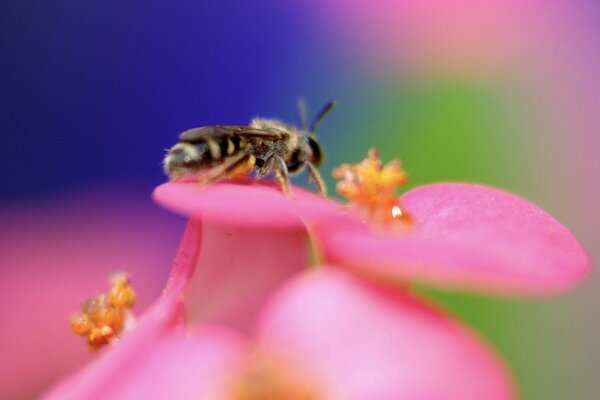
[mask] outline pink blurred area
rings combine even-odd
[[[84,339],[71,333],[69,329],[69,320],[78,310],[83,300],[106,291],[109,286],[108,278],[115,271],[128,271],[139,298],[133,310],[138,313],[160,294],[167,278],[183,227],[184,222],[153,205],[146,194],[137,194],[113,188],[97,188],[43,200],[0,205],[0,313],[4,318],[0,335],[0,399],[22,399],[31,398],[39,394],[55,381],[69,372],[76,370],[92,358]]]
[[[311,16],[319,20],[331,36],[338,39],[340,44],[356,62],[376,69],[380,72],[384,70],[415,70],[443,73],[462,74],[485,73],[501,71],[508,72],[525,60],[538,58],[545,42],[549,44],[565,37],[565,29],[569,28],[569,20],[581,13],[581,7],[574,6],[572,2],[534,0],[492,0],[483,2],[475,0],[354,0],[349,2],[341,0],[330,0],[315,2]]]

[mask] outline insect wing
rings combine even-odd
[[[193,143],[201,141],[212,138],[216,138],[224,136],[232,136],[234,131],[244,128],[244,126],[206,126],[204,127],[192,128],[181,133],[179,137],[180,141]]]
[[[215,126],[208,126],[190,129],[181,133],[179,137],[180,141],[193,143],[205,140],[210,138],[215,139],[222,137],[242,136],[249,137],[258,137],[270,140],[281,140],[286,138],[287,134],[284,132],[278,132],[260,129],[249,126],[241,125],[217,125]]]

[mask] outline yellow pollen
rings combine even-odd
[[[358,210],[366,220],[377,225],[387,226],[398,221],[409,226],[412,222],[411,216],[405,210],[396,193],[397,188],[405,184],[408,179],[408,175],[402,167],[400,162],[396,160],[391,161],[384,165],[380,159],[379,152],[375,149],[370,149],[366,159],[357,164],[344,164],[334,170],[332,175],[338,180],[337,187],[338,192],[348,200],[349,204]]]
[[[255,166],[256,162],[256,160],[254,157],[250,157],[246,162],[234,168],[229,174],[230,179],[242,178],[246,176],[252,171]]]
[[[313,383],[293,368],[288,363],[260,352],[252,352],[231,382],[228,400],[318,400],[323,398],[318,395]]]
[[[119,334],[125,327],[126,316],[130,311],[134,304],[136,296],[135,292],[129,284],[129,279],[127,274],[123,273],[112,275],[111,280],[112,286],[106,294],[101,294],[92,299],[85,300],[82,306],[81,313],[73,317],[71,321],[71,329],[75,334],[86,337],[91,349],[96,350],[107,344]]]
[[[111,277],[112,288],[109,291],[107,295],[109,302],[116,307],[123,308],[131,308],[135,301],[136,296],[133,288],[129,284],[129,280],[127,274],[119,273],[121,274],[116,274]]]

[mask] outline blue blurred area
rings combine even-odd
[[[317,62],[305,43],[306,26],[294,10],[277,1],[250,2],[148,1],[118,1],[88,2],[60,0],[56,1],[7,1],[0,4],[0,38],[2,103],[0,107],[3,155],[0,159],[3,183],[0,187],[0,199],[17,199],[42,195],[105,181],[133,182],[138,186],[150,188],[164,180],[160,164],[165,149],[175,143],[179,131],[199,125],[245,123],[256,114],[289,118],[294,116],[294,103],[298,95],[311,93],[310,87],[301,92],[301,75],[308,62]]]

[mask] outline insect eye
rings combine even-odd
[[[318,167],[321,163],[323,158],[323,154],[321,150],[321,148],[318,142],[313,138],[309,136],[308,139],[308,143],[312,152],[311,161],[312,164]]]

